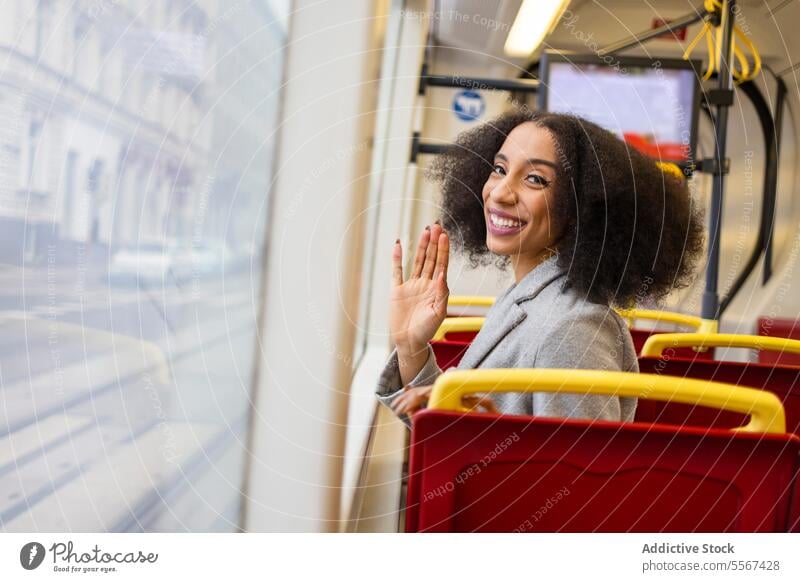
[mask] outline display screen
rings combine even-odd
[[[694,71],[689,68],[672,68],[649,66],[609,66],[556,61],[549,64],[546,85],[547,96],[546,107],[549,111],[575,114],[594,122],[614,132],[621,138],[647,155],[667,161],[687,162],[692,154],[696,80]]]

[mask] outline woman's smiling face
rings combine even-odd
[[[514,261],[517,279],[541,261],[555,241],[558,233],[551,222],[552,200],[557,172],[555,143],[549,131],[533,122],[525,122],[515,127],[508,135],[493,161],[493,169],[483,188],[484,211],[487,229],[487,247],[494,253],[500,255],[510,255]]]

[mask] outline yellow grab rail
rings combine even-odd
[[[717,347],[729,347],[786,352],[800,354],[800,341],[790,339],[764,336],[714,333],[709,334],[701,333],[668,333],[653,335],[646,341],[640,355],[647,357],[659,357],[665,349],[672,347],[700,347],[704,348]]]
[[[449,371],[439,376],[434,385],[427,407],[431,409],[466,411],[461,402],[462,396],[474,393],[517,392],[558,392],[636,397],[705,406],[751,415],[747,425],[732,430],[747,432],[785,433],[785,412],[780,400],[770,392],[728,384],[697,379],[625,372],[612,372],[592,370],[515,368],[510,369],[484,369]]]
[[[455,296],[450,296],[448,300],[448,306],[472,306],[489,307],[493,305],[495,301],[495,297],[491,296],[477,296],[457,295]]]
[[[486,317],[452,317],[450,318],[445,318],[432,339],[434,341],[440,341],[444,339],[447,333],[454,332],[461,332],[480,331]]]
[[[703,321],[700,317],[674,312],[640,309],[635,308],[633,309],[616,309],[618,314],[629,321],[629,325],[632,324],[632,320],[639,319],[644,319],[687,326],[696,330],[703,326]]]
[[[706,321],[698,317],[679,313],[640,309],[616,309],[618,314],[629,321],[629,326],[633,319],[645,319],[683,325],[702,331],[706,326]],[[433,337],[434,341],[442,340],[447,333],[461,331],[480,331],[485,320],[484,316],[471,316],[469,317],[453,317],[445,319]],[[474,297],[465,296],[454,298],[457,300],[494,300],[490,297]],[[455,303],[459,305],[467,305],[467,303]],[[477,301],[474,305],[480,305]]]

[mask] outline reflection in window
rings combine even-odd
[[[52,0],[36,0],[35,30],[34,49],[34,57],[41,57],[45,44],[48,39],[50,19],[53,7]]]
[[[31,119],[29,123],[27,160],[26,185],[32,189],[34,182],[34,166],[41,130],[41,121],[37,119]],[[37,181],[40,174],[36,173]]]
[[[0,325],[3,354],[0,366],[0,528],[9,531],[230,531],[238,528],[255,340],[261,242],[265,235],[265,197],[268,189],[282,65],[288,0],[263,2],[150,2],[145,10],[133,2],[65,2],[12,0],[4,9],[17,27],[5,27],[0,43],[8,49],[0,100]]]

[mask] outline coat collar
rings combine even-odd
[[[519,282],[512,284],[510,288],[500,296],[487,315],[487,322],[473,341],[458,366],[459,369],[472,369],[477,368],[496,345],[509,333],[527,317],[527,311],[520,306],[521,303],[533,299],[545,288],[563,275],[565,271],[557,265],[557,257],[552,257],[536,267]]]
[[[534,298],[546,287],[557,279],[563,276],[566,271],[558,265],[558,256],[552,256],[534,268],[518,283],[512,284],[509,293],[510,300],[517,304]]]

